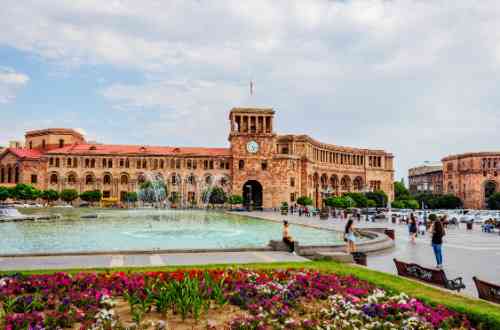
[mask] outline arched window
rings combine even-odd
[[[129,184],[128,183],[128,176],[124,174],[123,174],[120,179],[120,183],[123,185]]]
[[[4,167],[1,167],[0,170],[0,183],[4,183],[5,179],[5,171]]]
[[[172,186],[173,185],[177,185],[178,181],[177,175],[176,174],[172,174],[171,179]]]
[[[344,176],[341,180],[341,189],[344,191],[350,191],[350,187],[351,183],[350,178],[348,176]]]
[[[74,173],[70,173],[68,176],[68,183],[71,184],[76,184],[76,175]]]
[[[73,166],[75,169],[78,165],[78,160],[75,156],[75,158],[73,158]]]
[[[213,179],[211,175],[209,175],[205,177],[205,182],[207,185],[211,185],[213,181]]]
[[[227,178],[226,177],[222,177],[220,180],[220,185],[222,186],[226,186],[228,182]]]
[[[72,166],[72,158],[68,158],[67,161],[67,167],[71,168]]]
[[[88,186],[88,184],[92,184],[94,181],[94,179],[92,175],[91,174],[87,174],[89,175],[86,175],[85,180],[85,182]]]
[[[108,168],[113,168],[113,161],[114,160],[110,159],[108,161]]]
[[[105,174],[103,178],[103,182],[106,186],[107,185],[111,184],[111,175],[107,174],[106,175]]]
[[[353,187],[354,191],[361,191],[363,187],[363,181],[361,177],[356,177],[354,181],[353,182]]]
[[[19,169],[16,165],[15,170],[15,176],[14,181],[15,183],[19,183]]]
[[[195,184],[195,179],[194,175],[189,175],[191,176],[188,176],[187,180],[188,184],[193,185]]]
[[[50,180],[50,184],[57,184],[58,182],[58,178],[57,174],[53,173],[52,175],[51,173]]]
[[[56,158],[55,161],[55,167],[59,167],[60,166],[60,162],[59,158]]]
[[[90,163],[90,167],[93,168],[95,168],[95,162],[96,164],[95,159],[91,159]]]
[[[244,169],[245,165],[245,164],[244,160],[239,160],[239,168],[240,170]]]
[[[106,168],[107,164],[107,163],[106,159],[102,159],[102,167],[105,168]]]

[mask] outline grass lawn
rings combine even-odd
[[[204,265],[156,267],[140,268],[142,267],[103,269],[84,269],[83,271],[95,271],[104,272],[123,271],[128,272],[163,271],[170,271],[185,268],[193,268],[202,269],[236,267],[263,269],[286,268],[305,268],[314,269],[323,272],[332,272],[344,275],[352,275],[360,279],[365,280],[379,287],[391,292],[404,292],[429,304],[434,305],[440,304],[458,312],[466,314],[471,321],[482,324],[484,329],[500,329],[500,306],[483,301],[466,297],[431,287],[427,285],[389,274],[371,270],[367,268],[333,262],[320,261],[316,262],[290,263],[251,264],[237,265]],[[38,271],[22,271],[19,273],[28,274],[46,274],[62,271],[60,270],[40,270]],[[83,269],[69,269],[64,271],[71,273],[79,272]]]

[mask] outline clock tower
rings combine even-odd
[[[234,194],[241,194],[244,199],[244,204],[253,209],[258,209],[264,207],[270,207],[266,201],[271,201],[272,185],[273,178],[271,172],[273,164],[273,156],[276,152],[276,135],[273,130],[274,109],[270,108],[233,108],[230,112],[230,130],[229,139],[233,160],[232,169],[233,171],[232,190]]]

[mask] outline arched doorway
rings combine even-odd
[[[244,200],[244,204],[247,209],[253,210],[258,209],[258,210],[262,209],[262,202],[263,190],[262,186],[258,181],[254,180],[249,180],[243,185],[242,190],[243,191],[242,196]]]
[[[487,203],[490,196],[494,194],[496,191],[496,183],[492,181],[487,181],[484,185],[484,197],[485,203]]]

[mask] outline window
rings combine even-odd
[[[122,168],[124,167],[124,160],[122,159],[120,159],[119,163],[119,167]]]
[[[91,167],[90,166],[90,160],[89,159],[85,159],[85,168]]]
[[[45,149],[46,145],[46,144],[45,140],[42,140],[42,148]]]
[[[75,174],[69,174],[68,179],[68,183],[71,184],[75,184],[76,182],[76,178]]]
[[[85,182],[88,186],[88,184],[92,184],[94,182],[93,177],[93,176],[89,174],[89,176],[88,174],[85,178]]]
[[[108,162],[108,168],[113,168],[113,163],[112,159],[109,159]]]
[[[208,160],[204,160],[204,168],[205,170],[208,169],[209,164],[208,166]]]
[[[178,182],[177,177],[174,173],[171,177],[171,181],[172,185],[177,185]]]
[[[147,167],[147,161],[145,158],[142,162],[142,168],[146,169]]]
[[[197,160],[193,160],[192,167],[193,169],[197,169]]]
[[[213,181],[212,175],[211,177],[210,175],[205,178],[205,182],[207,185],[211,185]]]
[[[244,160],[239,160],[239,169],[242,170],[244,169],[245,165],[245,164]]]
[[[137,160],[136,164],[136,168],[139,169],[141,168],[141,161],[139,160]]]
[[[130,164],[129,159],[126,159],[125,162],[125,167],[128,168],[129,168]]]
[[[163,169],[164,167],[164,161],[162,158],[159,163],[160,163],[160,168]]]
[[[29,149],[32,149],[32,141],[30,141],[29,144]]]
[[[176,159],[175,166],[176,164],[176,169],[180,169],[181,167],[181,160],[180,159]]]
[[[107,163],[106,159],[102,159],[102,167],[105,168],[106,168],[107,164]]]
[[[227,178],[226,177],[222,177],[220,180],[221,187],[222,186],[226,186],[228,182]]]
[[[65,140],[61,139],[59,141],[59,148],[63,148],[64,146],[64,141]]]
[[[53,158],[49,158],[49,166],[53,166],[54,162],[54,159]]]
[[[72,160],[73,159],[69,158],[67,160],[67,167],[71,168],[72,166]]]
[[[58,183],[58,179],[57,174],[52,174],[50,177],[50,183],[52,184],[56,184]]]
[[[103,191],[103,198],[110,198],[111,196],[111,195],[110,191]]]
[[[111,183],[111,176],[109,175],[105,175],[103,179],[103,183],[106,185],[112,184]]]
[[[126,175],[122,175],[120,179],[120,183],[123,185],[129,184],[128,183],[128,176]]]
[[[214,162],[215,161],[211,160],[209,162],[209,169],[214,169]]]
[[[95,168],[95,159],[91,159],[90,163],[90,167],[93,168]]]
[[[191,174],[188,178],[188,184],[193,185],[195,184],[195,177],[192,175]]]
[[[59,158],[56,158],[55,161],[55,167],[59,167],[60,166],[60,162]]]
[[[291,202],[295,202],[296,196],[295,198],[295,193],[291,193],[290,196],[290,200]]]
[[[263,160],[261,163],[261,167],[263,171],[266,171],[268,167],[268,163],[267,160]]]
[[[290,185],[291,187],[295,187],[295,178],[290,178]]]
[[[186,161],[186,165],[187,169],[192,169],[192,161],[193,160],[189,159]]]
[[[37,176],[36,174],[32,174],[31,177],[31,183],[33,184],[37,184]]]

